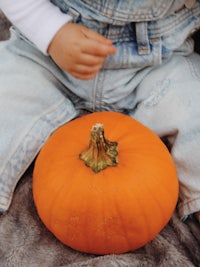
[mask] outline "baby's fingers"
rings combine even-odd
[[[97,33],[94,32],[94,34],[97,34],[98,38],[96,39],[85,39],[85,41],[82,47],[82,52],[88,54],[101,57],[105,57],[109,55],[115,54],[116,52],[116,48],[112,43],[111,41],[102,36]],[[106,41],[104,42],[102,42],[102,39]]]
[[[109,39],[108,39],[102,35],[94,31],[89,29],[90,28],[83,27],[82,30],[82,32],[85,36],[87,38],[92,40],[92,39],[103,44],[108,45],[112,45],[112,41]]]
[[[86,63],[83,61],[74,65],[71,65],[69,69],[68,70],[69,73],[75,77],[81,79],[85,80],[93,78],[99,71],[101,68],[103,64],[103,62],[101,59],[100,61],[92,60],[91,61],[92,57],[93,56],[89,56],[88,59],[91,59],[86,62]],[[84,59],[86,60],[87,59],[87,55]]]
[[[93,78],[98,74],[99,70],[97,69],[98,70],[92,69],[94,70],[86,70],[85,68],[81,69],[81,67],[79,70],[75,71],[71,71],[70,74],[74,77],[78,79],[84,80],[88,80]]]
[[[116,52],[116,47],[115,47],[112,45],[108,45],[100,43],[94,40],[90,40],[89,42],[86,42],[84,47],[82,48],[84,49],[83,52],[88,54],[101,57],[105,57],[109,55],[115,54]]]

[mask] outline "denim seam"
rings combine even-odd
[[[124,13],[121,9],[120,12],[122,14],[121,18],[118,12],[117,19],[127,19],[127,14],[129,15],[128,18],[129,19],[135,19],[137,20],[142,18],[143,19],[149,19],[153,20],[154,16],[152,16],[151,12],[145,13],[135,13],[131,15],[131,14],[124,11]],[[96,11],[97,8],[101,8],[103,6],[99,4],[100,3],[96,1],[92,1],[92,4],[96,4],[95,5],[91,5],[90,3],[90,9],[93,9],[91,10]],[[104,10],[107,10],[108,12],[104,11],[103,14],[105,16],[108,18],[110,18],[109,13],[109,9],[111,11],[114,9],[112,8],[111,8],[107,5],[108,6],[104,7]],[[159,10],[161,9],[164,10],[166,9],[166,5],[162,3],[161,3],[160,7],[156,9]],[[87,6],[89,6],[89,2],[88,4],[87,1],[81,1]],[[158,19],[158,16],[155,18]],[[172,4],[168,4],[169,6]],[[158,15],[161,16],[161,14]],[[96,7],[94,6],[96,5]]]
[[[200,14],[199,10],[200,6],[198,5],[199,6],[192,10],[188,10],[182,14],[178,17],[173,20],[169,20],[171,21],[168,23],[164,23],[164,25],[159,25],[159,27],[153,23],[150,24],[148,28],[149,30],[149,36],[152,38],[164,36],[169,35],[175,31],[184,21],[188,21],[186,19],[189,17],[195,17],[196,15],[196,27],[200,27]]]
[[[93,92],[93,96],[91,97],[93,98],[92,101],[92,106],[94,112],[96,108],[96,101],[97,87],[98,82],[99,74],[97,74],[94,80]]]
[[[103,105],[103,96],[105,85],[104,87],[105,75],[105,71],[103,71],[103,67],[102,65],[101,80],[101,84],[100,89],[101,87],[100,91],[99,104],[100,111],[102,109]]]
[[[191,73],[191,75],[195,78],[193,79],[198,79],[196,80],[200,81],[200,72],[199,74],[194,65],[194,64],[189,57],[185,57],[184,60],[189,64],[187,64]]]

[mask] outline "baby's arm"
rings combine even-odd
[[[37,1],[33,0],[0,0],[0,8],[14,25],[31,41],[37,46],[39,50],[46,54],[48,46],[54,36],[59,29],[67,22],[71,21],[71,17],[63,13],[55,6],[48,0],[41,0]]]
[[[88,79],[93,78],[101,67],[107,55],[115,53],[116,50],[110,41],[97,33],[77,24],[69,23],[71,21],[71,17],[63,13],[48,0],[42,0],[38,1],[32,0],[0,0],[0,7],[13,24],[31,41],[44,53],[49,54],[59,67],[68,72],[75,77],[81,79]]]

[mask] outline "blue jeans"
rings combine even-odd
[[[112,40],[117,49],[117,54],[107,58],[102,69],[94,79],[87,81],[80,81],[57,67],[50,58],[42,54],[23,36],[17,31],[13,30],[11,39],[0,44],[0,136],[0,162],[1,166],[0,175],[0,208],[2,212],[9,208],[15,186],[24,172],[35,157],[51,133],[61,125],[85,113],[105,110],[126,113],[142,122],[154,131],[161,137],[166,137],[171,145],[171,153],[177,168],[180,184],[180,204],[178,208],[181,218],[187,217],[191,213],[200,210],[200,153],[198,147],[200,143],[200,57],[193,52],[193,43],[189,36],[194,29],[200,26],[200,5],[199,1],[190,9],[178,3],[182,1],[167,2],[163,1],[136,1],[134,6],[131,1],[99,1],[55,0],[54,3],[58,5],[63,12],[73,14],[74,22],[82,24],[104,35]]]

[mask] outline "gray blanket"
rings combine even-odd
[[[193,218],[188,219],[185,223],[181,222],[175,212],[172,218],[168,224],[157,237],[142,248],[125,254],[117,255],[98,256],[85,254],[75,251],[62,244],[47,230],[38,217],[33,201],[32,194],[32,168],[29,168],[18,184],[15,192],[13,201],[8,212],[0,216],[0,267],[137,267],[141,266],[145,267],[189,267],[200,266],[200,228],[197,222]],[[7,39],[9,35],[8,30],[10,24],[0,12],[0,40]]]

